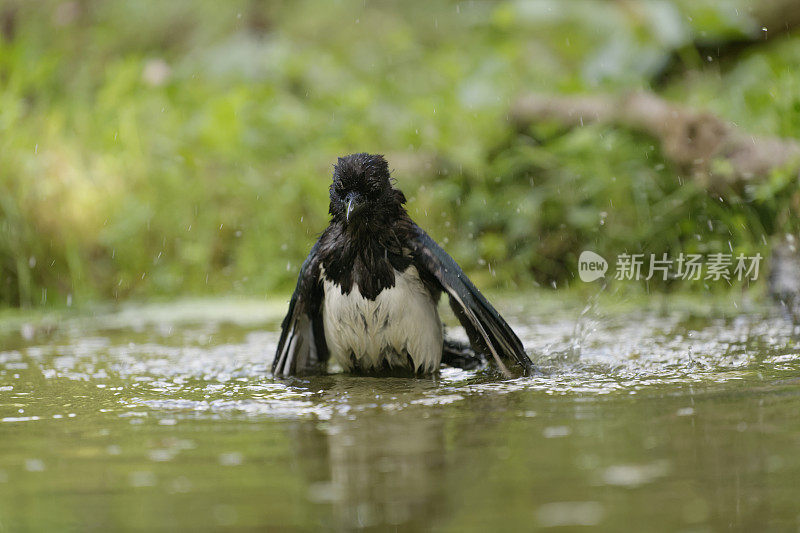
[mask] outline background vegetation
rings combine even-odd
[[[652,89],[666,98],[708,110],[754,134],[796,137],[800,131],[800,37],[788,33],[771,39],[748,2],[666,1],[403,2],[393,3],[336,2],[40,1],[5,0],[0,6],[0,304],[15,306],[60,305],[90,301],[188,294],[282,294],[292,286],[300,263],[327,220],[327,186],[335,156],[358,151],[386,153],[415,219],[445,245],[481,285],[513,289],[536,285],[562,287],[573,283],[578,253],[587,247],[610,257],[623,252],[728,251],[768,254],[772,236],[794,230],[797,178],[793,169],[780,169],[742,189],[714,195],[664,156],[653,138],[622,128],[597,124],[571,129],[545,122],[522,128],[508,117],[513,101],[523,93],[590,94]],[[729,43],[745,43],[730,53]]]

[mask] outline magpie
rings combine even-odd
[[[329,192],[331,219],[302,265],[282,328],[272,368],[273,375],[282,377],[322,370],[331,358],[346,371],[362,374],[405,373],[420,375],[436,373],[442,363],[463,368],[474,368],[490,357],[504,374],[511,375],[504,361],[511,361],[527,374],[534,368],[520,340],[501,316],[471,282],[456,262],[410,218],[404,206],[407,198],[395,186],[383,155],[358,153],[337,159]],[[448,295],[451,308],[468,335],[469,345],[444,338],[437,303],[443,291]]]

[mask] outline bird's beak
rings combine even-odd
[[[349,223],[351,217],[360,210],[363,205],[362,202],[362,197],[357,193],[350,193],[346,198],[346,222]]]

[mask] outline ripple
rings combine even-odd
[[[56,344],[34,344],[0,353],[0,389],[12,398],[21,398],[33,391],[33,382],[66,380],[86,383],[85,398],[102,400],[99,411],[127,416],[144,409],[184,416],[226,416],[329,419],[335,414],[347,416],[369,409],[399,410],[412,406],[441,406],[464,401],[475,395],[502,395],[525,390],[535,394],[601,397],[616,394],[638,394],[662,387],[717,384],[749,378],[764,371],[796,371],[800,366],[800,349],[796,328],[781,318],[754,314],[725,318],[672,314],[622,314],[602,316],[584,313],[576,319],[562,316],[534,316],[511,322],[544,374],[504,381],[486,372],[444,368],[436,379],[362,378],[343,375],[318,376],[274,382],[268,371],[277,340],[276,327],[265,328],[256,320],[233,320],[223,315],[189,313],[189,318],[160,321],[167,313],[158,311],[144,318],[131,311],[96,321],[90,329],[85,322],[68,326]],[[42,415],[35,413],[9,413],[1,422],[35,421]],[[162,342],[165,332],[182,340],[178,343]],[[447,331],[463,339],[464,333],[458,326]],[[263,310],[253,316],[263,318],[269,313]],[[64,398],[52,399],[63,404]]]

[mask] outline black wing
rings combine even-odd
[[[282,330],[272,367],[272,373],[276,376],[285,376],[294,375],[328,360],[328,352],[325,340],[321,311],[321,305],[323,297],[323,290],[320,279],[320,262],[317,253],[319,242],[313,248],[301,267],[296,288],[290,301],[288,312],[282,323]]]
[[[433,280],[448,294],[451,307],[468,334],[473,349],[494,358],[501,370],[509,374],[501,359],[511,359],[522,367],[526,373],[533,369],[533,365],[526,353],[520,340],[507,323],[471,282],[456,262],[429,236],[422,229],[417,228],[418,234],[413,243],[414,251],[414,264],[422,276]]]

